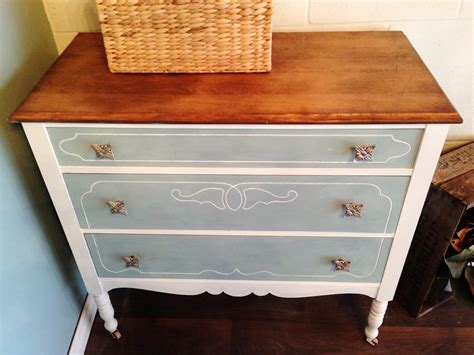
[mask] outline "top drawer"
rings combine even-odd
[[[325,129],[312,126],[302,129],[276,128],[209,128],[205,126],[189,128],[167,128],[163,126],[150,126],[150,128],[119,128],[49,127],[48,132],[60,165],[67,166],[112,166],[225,167],[321,168],[412,168],[423,132],[423,129]],[[372,161],[355,161],[354,147],[361,145],[375,145]],[[113,159],[97,159],[93,144],[109,144],[113,153]]]

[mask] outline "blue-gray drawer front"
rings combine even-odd
[[[160,278],[275,280],[345,282],[380,282],[391,245],[391,238],[375,238],[283,237],[233,236],[164,236],[142,235],[100,235],[86,234],[86,239],[99,277]],[[351,260],[351,271],[335,271],[332,260],[342,257]],[[140,268],[126,267],[122,256],[134,255],[139,257]]]
[[[215,167],[246,167],[351,168],[413,168],[423,129],[318,129],[314,128],[296,129],[253,129],[249,128],[235,129],[218,129],[202,128],[198,129],[154,128],[101,128],[49,127],[48,132],[60,165],[67,166],[157,166],[198,167],[202,166]],[[372,145],[376,145],[373,162],[354,162],[353,147],[357,145]],[[115,160],[97,160],[91,144],[111,144]]]
[[[65,174],[65,181],[82,228],[103,229],[117,229],[254,230],[349,232],[359,233],[391,233],[395,230],[410,177],[376,176],[239,176],[215,175],[169,175]],[[352,202],[364,204],[361,218],[345,218],[343,204]],[[127,215],[112,214],[106,202],[117,200],[124,201]]]

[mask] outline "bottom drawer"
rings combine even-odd
[[[136,235],[85,234],[85,236],[99,277],[202,279],[252,280],[330,281],[335,282],[380,282],[391,245],[391,238],[302,237],[222,236]],[[333,260],[342,258],[351,260],[350,271],[335,271]],[[139,259],[139,267],[128,267],[122,257],[136,255]]]

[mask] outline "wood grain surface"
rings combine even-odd
[[[440,188],[444,190],[453,196],[466,205],[466,209],[474,207],[474,170],[470,170],[470,171],[463,174],[454,179],[449,180],[441,184],[440,183]]]
[[[465,204],[467,209],[474,206],[474,142],[470,142],[445,154],[441,155],[432,182],[435,185],[439,187],[458,200]]]
[[[474,318],[471,311],[452,300],[420,319],[411,318],[396,302],[390,302],[384,322],[380,329],[379,346],[373,347],[367,344],[363,333],[371,299],[365,296],[353,295],[341,295],[288,299],[271,296],[260,297],[252,295],[246,297],[214,296],[207,294],[196,296],[179,296],[129,289],[119,289],[111,292],[111,298],[116,310],[116,314],[123,337],[116,342],[103,327],[103,322],[96,317],[85,354],[135,354],[186,355],[197,354],[224,355],[331,354],[335,353],[348,354],[471,354],[474,347]]]
[[[375,32],[273,33],[273,69],[270,73],[248,74],[113,74],[108,71],[101,34],[95,33],[80,33],[11,117],[15,121],[95,122],[134,123],[282,123],[350,124],[360,123],[461,123],[460,117],[403,33],[385,31]]]
[[[456,148],[446,153],[442,154],[438,162],[436,170],[432,180],[432,183],[438,186],[467,172],[474,171],[474,141]]]

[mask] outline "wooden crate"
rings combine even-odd
[[[395,300],[407,310],[409,314],[415,317],[420,317],[448,298],[442,291],[446,282],[446,267],[443,259],[452,238],[458,229],[460,222],[468,210],[474,206],[474,142],[452,151],[441,156],[411,245],[397,289]]]

